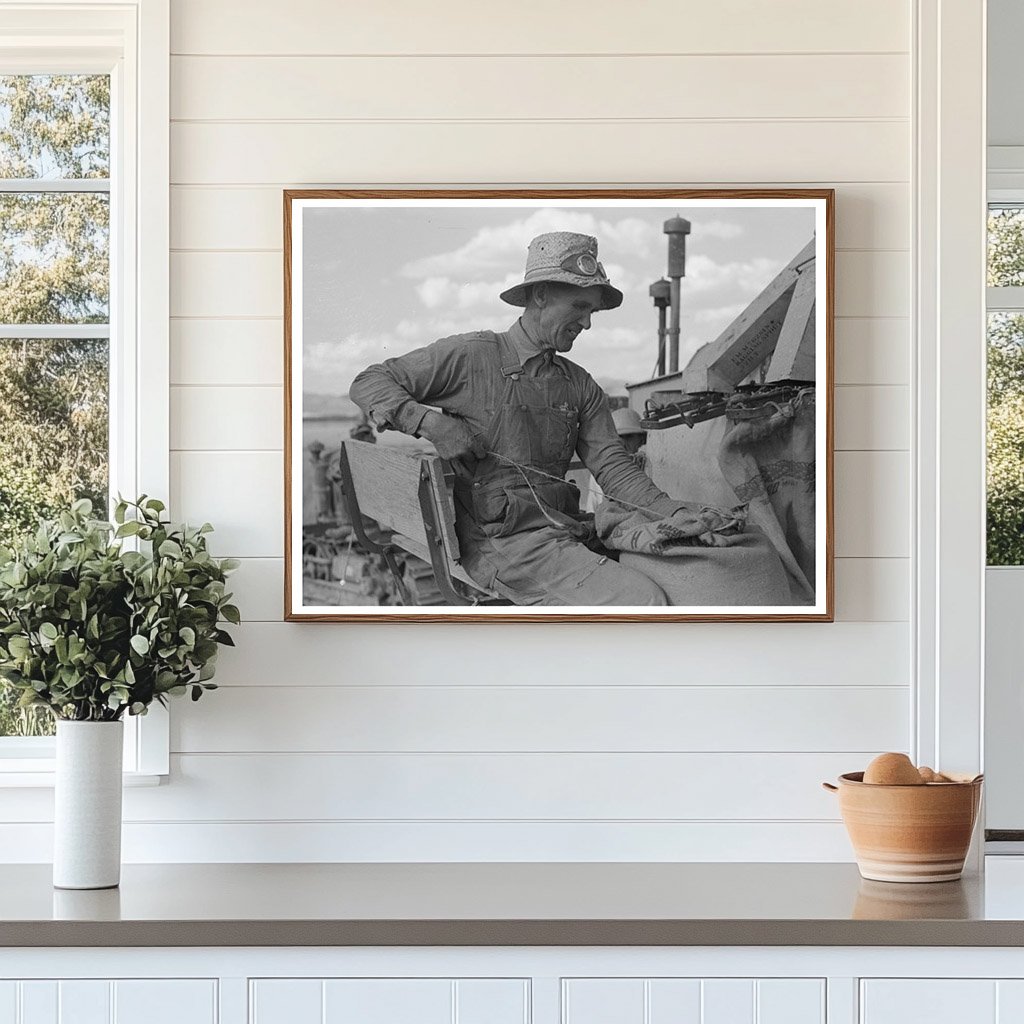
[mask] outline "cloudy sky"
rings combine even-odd
[[[591,329],[578,337],[570,357],[583,366],[611,393],[624,393],[623,384],[650,378],[657,358],[657,316],[648,293],[649,284],[667,272],[664,221],[678,213],[693,223],[687,246],[686,276],[682,282],[681,366],[702,345],[715,339],[785,264],[814,236],[814,211],[809,208],[768,208],[715,206],[601,207],[461,206],[320,207],[303,210],[303,379],[306,393],[346,395],[354,375],[369,364],[426,345],[440,337],[479,329],[504,330],[518,317],[518,310],[497,298],[500,292],[523,278],[529,239],[548,230],[571,230],[597,236],[601,260],[611,280],[626,296],[620,308],[595,314]]]

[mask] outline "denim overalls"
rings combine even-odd
[[[514,346],[506,334],[497,334],[503,389],[492,419],[480,439],[489,454],[456,478],[455,496],[460,509],[457,525],[464,567],[474,579],[522,604],[609,605],[664,604],[664,593],[646,577],[619,565],[597,545],[591,517],[580,512],[578,487],[563,479],[575,452],[579,428],[579,402],[569,379],[550,350],[543,354],[539,373],[526,373]]]

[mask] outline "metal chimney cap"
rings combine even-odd
[[[679,233],[680,234],[689,234],[691,230],[691,222],[677,215],[676,217],[671,218],[665,222],[663,227],[664,233],[669,234]]]
[[[671,292],[671,283],[665,278],[661,278],[650,285],[649,290],[649,294],[655,301],[662,300],[669,301]]]

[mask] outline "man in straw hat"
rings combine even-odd
[[[596,542],[591,519],[580,512],[578,489],[564,477],[576,452],[608,496],[668,517],[686,505],[666,495],[636,466],[618,437],[605,393],[585,370],[566,357],[580,333],[590,328],[593,314],[620,306],[623,296],[610,282],[597,256],[597,239],[568,231],[539,235],[529,244],[524,281],[500,294],[503,301],[523,309],[522,316],[503,333],[482,331],[450,337],[363,370],[351,385],[350,396],[377,426],[428,438],[443,458],[452,460],[456,473],[457,530],[465,569],[473,579],[520,605],[637,606],[668,604],[664,590],[644,574],[620,565]]]

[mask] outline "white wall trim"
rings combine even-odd
[[[988,198],[990,203],[1024,203],[1024,146],[989,146],[987,150],[987,166]]]
[[[985,91],[986,30],[984,5],[968,0],[918,0],[917,11],[915,134],[915,326],[917,339],[915,468],[916,486],[916,755],[920,763],[960,770],[982,769],[984,622],[985,259]]]

